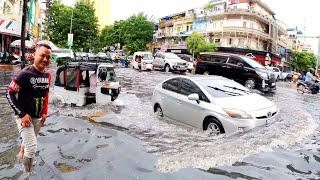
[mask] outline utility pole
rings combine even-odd
[[[73,11],[75,10],[72,9],[71,21],[70,19],[71,23],[70,21],[70,31],[68,35],[68,42],[69,48],[70,50],[73,43],[73,39],[72,28],[73,23],[72,25],[73,21],[73,16],[74,12]]]
[[[23,0],[23,6],[22,17],[21,34],[21,61],[22,61],[21,65],[21,69],[23,69],[24,68],[26,63],[25,54],[25,43],[26,25],[27,11],[28,5],[27,7],[28,0]]]

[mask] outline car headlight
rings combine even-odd
[[[245,112],[241,110],[229,108],[223,108],[223,109],[230,117],[240,119],[252,119],[252,116]]]
[[[264,72],[262,72],[256,71],[259,76],[263,79],[267,80],[268,78],[268,74]]]

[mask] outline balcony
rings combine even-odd
[[[267,16],[255,11],[247,9],[226,9],[222,11],[218,11],[212,14],[211,16],[217,17],[221,16],[221,18],[223,18],[227,15],[244,15],[251,16],[257,18],[262,21],[269,24],[270,23],[276,23],[276,21],[270,17]]]
[[[256,29],[243,27],[239,27],[233,26],[235,27],[225,27],[223,28],[223,32],[233,32],[231,33],[237,32],[237,33],[241,32],[245,34],[249,33],[249,34],[261,36],[259,37],[266,39],[270,39],[269,34],[267,33]]]
[[[186,44],[169,44],[165,45],[161,44],[156,45],[157,48],[166,49],[187,49]]]

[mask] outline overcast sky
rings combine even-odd
[[[288,25],[288,27],[294,27],[296,26],[307,35],[312,36],[320,36],[320,21],[318,20],[320,8],[320,0],[308,0],[302,1],[294,0],[261,0],[264,2],[276,13],[276,18],[279,19]],[[210,0],[112,0],[111,17],[112,21],[123,19],[125,19],[134,14],[139,12],[143,12],[150,17],[156,19],[161,17],[179,12],[197,7],[202,7]],[[314,39],[305,39],[305,42],[311,44],[315,53],[317,53],[318,49],[318,40]],[[61,0],[70,4],[71,0]]]

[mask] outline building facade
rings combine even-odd
[[[112,0],[81,0],[81,1],[93,3],[95,10],[95,15],[97,16],[98,20],[99,28],[100,30],[104,28],[106,26],[111,24],[111,6]]]
[[[22,5],[22,1],[4,0],[0,1],[0,52],[5,52],[9,51],[9,44],[13,41],[20,38],[21,32],[21,23]]]
[[[197,8],[184,12],[161,18],[159,24],[158,30],[155,36],[156,46],[159,49],[177,48],[186,49],[185,39],[194,31],[202,32],[207,41],[213,42],[222,47],[229,47],[249,49],[260,51],[270,52],[275,54],[284,55],[288,44],[286,32],[286,25],[274,17],[275,13],[265,4],[259,0],[213,0],[209,2],[213,5],[213,9]]]

